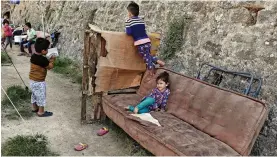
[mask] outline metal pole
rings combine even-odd
[[[44,21],[44,17],[42,13],[42,19],[43,31],[43,36],[45,39],[45,34]]]
[[[11,5],[13,4],[10,4],[10,25],[12,21],[12,6]]]
[[[39,3],[38,1],[38,3],[39,7],[42,13],[41,16],[42,16],[42,20],[43,32],[43,36],[45,39],[45,33],[44,20],[44,9],[43,11],[42,7]]]

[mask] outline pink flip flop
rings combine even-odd
[[[100,136],[102,136],[109,132],[110,131],[106,128],[105,127],[101,128],[101,129],[97,131],[97,135]]]
[[[77,151],[81,151],[87,148],[89,146],[86,144],[80,143],[73,148]]]

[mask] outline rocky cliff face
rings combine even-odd
[[[161,51],[163,56],[172,56],[166,62],[175,70],[194,77],[201,63],[206,62],[238,71],[251,71],[264,79],[262,89],[261,98],[265,100],[271,109],[269,116],[252,152],[253,155],[277,155],[277,65],[276,61],[277,57],[277,2],[271,1],[261,2],[180,2],[137,1],[141,7],[141,15],[144,16],[148,32],[158,32],[162,34],[163,40]],[[103,29],[115,31],[124,31],[124,22],[126,18],[126,7],[129,2],[110,2],[58,1],[23,2],[12,10],[12,19],[17,24],[24,24],[24,21],[30,21],[36,29],[42,29],[41,20],[41,15],[45,15],[46,30],[59,29],[62,33],[59,45],[59,49],[62,54],[81,61],[82,57],[84,32],[88,23],[96,24]],[[173,39],[179,41],[171,42],[167,39]]]

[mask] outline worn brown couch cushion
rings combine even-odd
[[[137,140],[138,142],[147,143],[147,144],[156,140],[157,144],[151,147],[153,148],[147,148],[156,155],[169,155],[173,154],[168,151],[169,149],[176,154],[179,155],[196,156],[200,155],[205,156],[239,155],[238,153],[229,146],[222,142],[214,138],[203,132],[198,130],[189,124],[178,118],[168,113],[152,112],[151,115],[157,119],[161,125],[160,127],[153,125],[147,125],[149,126],[142,125],[134,126],[129,124],[133,123],[123,123],[126,125],[121,126],[129,134]],[[103,98],[104,105],[104,109],[108,115],[114,119],[111,119],[117,123],[122,124],[123,118],[128,119],[128,113],[124,111],[124,107],[130,105],[134,105],[138,103],[142,97],[137,94],[125,94],[121,95],[108,95]],[[137,133],[133,133],[133,129],[137,128],[139,126],[147,136],[149,135],[153,138],[146,138],[140,137]],[[160,145],[168,147],[168,150],[157,150],[158,146],[156,145]],[[116,114],[110,115],[110,112],[107,106],[117,111]],[[123,116],[120,118],[118,117]]]
[[[168,101],[168,110],[167,112],[190,124],[199,130],[221,141],[230,146],[240,154],[243,155],[248,155],[261,128],[267,115],[267,108],[264,103],[248,97],[213,86],[201,81],[191,78],[182,75],[168,70],[166,70],[170,75],[170,86],[171,94]],[[158,69],[156,76],[152,77],[147,74],[143,79],[138,94],[142,96],[149,94],[150,92],[156,85],[155,79],[159,73],[165,71],[165,69]]]

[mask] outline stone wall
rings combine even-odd
[[[191,2],[186,1],[180,2],[137,1],[141,7],[141,15],[144,16],[148,32],[159,32],[165,37],[171,22],[176,18],[183,18],[185,23],[182,33],[183,40],[180,49],[174,53],[174,57],[167,61],[168,65],[175,70],[194,77],[201,63],[206,62],[237,71],[251,71],[258,75],[263,77],[263,82],[261,98],[267,102],[271,109],[269,116],[252,152],[253,155],[277,155],[277,65],[276,61],[277,57],[277,2],[272,1],[260,2],[203,2],[199,1]],[[124,22],[127,16],[126,9],[128,2],[119,2],[113,1],[109,2],[61,1],[47,1],[45,2],[23,2],[12,10],[13,14],[13,21],[17,24],[23,24],[25,20],[31,22],[36,29],[42,29],[41,20],[41,15],[44,14],[46,23],[46,28],[50,30],[55,28],[62,32],[59,45],[60,52],[65,55],[80,61],[82,60],[84,31],[87,27],[87,23],[93,23],[106,30],[119,31],[124,31]]]

